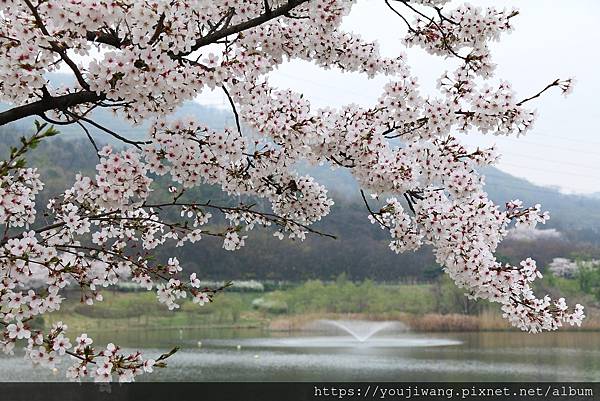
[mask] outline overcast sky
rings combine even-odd
[[[521,98],[533,94],[555,79],[574,77],[577,81],[573,94],[566,98],[556,89],[531,104],[540,113],[534,129],[522,138],[472,135],[465,139],[470,146],[496,144],[503,155],[498,167],[504,171],[542,185],[560,187],[562,191],[583,193],[600,192],[600,103],[597,98],[600,93],[600,0],[562,0],[471,0],[470,4],[516,7],[522,12],[513,21],[516,29],[493,45],[493,58],[498,65],[496,75],[511,82]],[[313,106],[338,106],[349,103],[356,103],[367,106],[375,102],[388,78],[368,79],[362,74],[345,74],[335,70],[323,70],[307,62],[293,61],[284,65],[272,77],[272,84],[301,91],[310,99]],[[442,59],[425,54],[421,49],[405,49],[399,40],[404,34],[403,22],[387,8],[382,0],[360,0],[344,23],[346,29],[360,34],[366,39],[379,41],[383,54],[393,56],[400,51],[407,52],[412,70],[419,78],[424,90],[434,93],[435,81],[448,66]],[[226,106],[221,94],[203,96],[200,101],[207,104]]]

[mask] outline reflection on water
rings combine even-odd
[[[600,333],[588,332],[570,332],[546,333],[539,335],[511,332],[421,334],[405,333],[378,335],[361,344],[350,336],[311,336],[306,333],[268,333],[257,330],[190,330],[134,331],[97,333],[94,338],[97,345],[112,341],[127,346],[139,345],[147,355],[157,355],[176,345],[181,345],[182,349],[169,360],[169,368],[138,378],[143,380],[176,381],[465,381],[600,381]],[[63,380],[63,373],[55,374],[43,368],[33,368],[21,356],[0,356],[0,380],[8,381],[27,380]],[[203,347],[197,347],[200,340]]]

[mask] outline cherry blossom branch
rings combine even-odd
[[[252,205],[248,206],[235,207],[231,207],[215,205],[209,201],[204,203],[188,203],[176,202],[172,203],[146,204],[143,206],[150,208],[160,208],[172,206],[197,207],[204,207],[218,210],[222,212],[248,213],[267,218],[272,221],[287,224],[291,224],[302,228],[313,234],[334,239],[338,238],[334,235],[318,231],[306,225],[300,223],[293,220],[273,213],[263,212],[251,209]]]
[[[61,126],[64,125],[70,125],[77,122],[75,120],[71,120],[63,121],[53,119],[49,117],[44,113],[40,113],[39,116],[41,118],[45,121],[52,124]]]
[[[381,213],[377,213],[372,210],[367,200],[364,191],[361,188],[360,193],[363,201],[370,215],[382,226],[388,229],[392,228],[384,222],[383,221],[380,217]]]
[[[156,285],[157,299],[171,310],[180,306],[177,302],[191,292],[194,302],[203,306],[218,289],[201,288],[195,272],[185,279],[176,256],[162,264],[152,262],[155,248],[174,242],[179,246],[202,240],[202,234],[219,236],[226,251],[239,250],[254,226],[276,226],[275,238],[305,239],[307,232],[332,237],[310,227],[331,212],[333,202],[323,185],[293,169],[300,161],[348,167],[358,183],[371,221],[389,230],[391,250],[398,253],[430,246],[450,277],[471,296],[499,303],[505,316],[515,327],[534,332],[554,330],[566,323],[580,325],[585,316],[581,304],[570,309],[562,298],[536,297],[530,285],[540,274],[530,258],[515,266],[503,266],[494,255],[510,224],[533,226],[548,220],[540,205],[524,209],[520,201],[510,201],[502,211],[488,198],[476,167],[493,164],[497,157],[493,148],[468,152],[453,135],[457,131],[477,131],[516,136],[529,129],[534,120],[533,112],[521,106],[555,85],[568,93],[572,81],[558,81],[519,103],[509,82],[495,84],[489,44],[511,28],[510,19],[518,13],[462,4],[446,15],[436,1],[402,1],[398,8],[389,0],[384,3],[409,26],[404,42],[438,56],[457,56],[466,61],[439,79],[439,95],[426,96],[411,73],[405,56],[382,57],[376,45],[342,29],[341,22],[354,3],[343,0],[230,1],[218,0],[182,7],[166,0],[155,10],[139,2],[115,2],[108,7],[99,2],[56,4],[26,0],[24,4],[3,8],[0,83],[1,98],[18,105],[0,114],[0,125],[35,115],[58,125],[79,124],[94,146],[90,125],[131,146],[117,152],[107,145],[97,151],[100,160],[92,177],[77,173],[73,186],[49,202],[42,228],[36,200],[44,185],[37,169],[25,166],[22,150],[15,149],[1,169],[0,224],[6,225],[0,245],[0,307],[4,324],[0,336],[0,350],[10,353],[16,342],[29,335],[26,321],[60,307],[64,285],[73,278],[81,290],[81,300],[89,304],[102,300],[101,288],[128,279],[150,290]],[[266,77],[289,58],[300,58],[324,68],[336,67],[345,72],[391,77],[376,104],[369,108],[358,106],[315,109],[302,93],[271,87]],[[166,115],[184,102],[217,85],[224,87],[235,117],[238,134],[227,128],[217,132],[192,119],[167,120]],[[137,352],[125,357],[112,344],[95,355],[94,379],[131,381],[135,375],[153,369]],[[156,117],[150,129],[151,143],[127,139],[87,116],[96,107],[108,107],[134,123]],[[256,197],[270,204],[272,213],[255,210],[256,205],[219,206],[209,202],[181,202],[185,190],[211,184],[233,196]],[[52,348],[37,337],[28,346],[28,357],[34,362],[51,363],[71,347],[59,324],[52,332]],[[76,83],[51,95],[46,76],[63,62],[75,73]],[[149,199],[163,176],[173,197],[169,203]],[[70,379],[87,377],[87,362],[80,360],[67,371]],[[378,211],[371,208],[364,191],[389,195]],[[70,50],[92,55],[80,70],[67,56]],[[223,214],[227,224],[207,227],[214,209]],[[84,350],[92,341],[83,335],[77,341]],[[217,54],[197,51],[216,43]],[[110,45],[114,51],[94,53],[92,49]],[[30,284],[39,278],[46,284],[40,289]],[[417,17],[413,24],[401,10]],[[254,134],[242,132],[242,121]],[[87,358],[90,351],[72,351]],[[180,211],[181,219],[170,216]]]
[[[149,39],[148,44],[151,45],[153,44],[159,39],[160,35],[163,31],[164,27],[165,14],[163,11],[160,16],[158,22],[157,22],[155,30],[151,38]]]
[[[98,157],[101,157],[98,155],[99,149],[95,141],[91,135],[88,129],[78,120],[74,121],[84,130],[88,139],[94,148]]]
[[[406,200],[409,207],[412,212],[412,213],[416,215],[416,212],[414,208],[413,202],[411,198],[409,193],[404,193],[403,195],[405,199]]]
[[[252,18],[242,23],[222,29],[198,39],[191,48],[190,51],[182,52],[176,55],[177,58],[183,57],[201,48],[202,47],[213,43],[228,36],[259,26],[269,21],[284,15],[300,5],[307,2],[309,0],[288,0],[285,4],[262,14],[257,17]]]
[[[70,107],[85,103],[90,103],[105,99],[106,95],[88,91],[83,91],[75,93],[44,99],[8,110],[0,113],[0,125],[4,125],[31,115],[36,115],[51,110],[65,110]],[[283,15],[309,0],[289,0],[286,4],[240,24],[222,29],[198,39],[192,47],[191,51],[174,55],[175,59],[180,59],[201,47],[208,45],[226,37],[255,27]],[[87,32],[87,39],[111,45],[119,48],[128,42],[121,41],[118,37],[111,34],[103,34],[96,32]],[[74,73],[78,76],[78,80],[84,89],[89,87],[74,64],[71,62],[71,68],[75,67]],[[29,7],[33,9],[38,18],[40,18],[30,1],[26,0]],[[58,48],[53,49],[63,56],[64,51]],[[68,58],[65,52],[63,60]]]
[[[405,122],[404,126],[408,125],[410,128],[404,130],[394,135],[388,135],[397,130],[401,127],[393,126],[386,130],[380,134],[388,139],[392,139],[400,137],[405,135],[410,134],[424,127],[427,123],[429,119],[427,117],[423,117],[414,122],[406,123]]]
[[[430,21],[437,29],[442,36],[442,44],[446,50],[456,57],[468,62],[473,59],[469,56],[462,56],[459,54],[451,47],[449,39],[445,30],[435,21],[433,17],[430,17],[418,10],[410,4],[408,0],[394,0],[399,2],[407,7],[417,14],[426,19]]]
[[[84,90],[89,90],[89,85],[82,76],[81,72],[74,62],[68,57],[66,53],[56,41],[50,40],[49,42],[53,51],[59,54],[62,60],[67,64],[74,74],[78,82]],[[30,0],[23,0],[27,6],[31,11],[34,17],[36,22],[36,26],[41,30],[44,35],[48,37],[52,37],[46,28],[42,19],[37,11],[36,7],[34,7]]]

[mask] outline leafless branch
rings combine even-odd
[[[417,31],[413,28],[405,17],[390,4],[389,0],[385,0],[385,4],[396,14],[402,19],[408,28],[409,31],[413,33],[417,33]]]
[[[238,112],[237,111],[235,104],[230,94],[224,85],[222,88],[228,99],[232,109],[235,119],[237,130],[240,136],[242,136],[241,126]]]
[[[149,144],[152,142],[150,141],[137,141],[131,140],[103,126],[88,118],[81,116],[69,111],[65,111],[65,113],[71,116],[75,119],[79,121],[83,121],[107,133],[117,139],[125,143],[130,144],[134,146],[139,149],[141,149],[140,145]]]
[[[549,84],[544,88],[534,95],[530,97],[526,98],[522,100],[518,103],[515,105],[520,106],[529,101],[539,97],[545,92],[551,88],[557,86],[559,86],[560,82],[560,79],[556,79],[556,80]]]

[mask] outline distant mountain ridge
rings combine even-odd
[[[485,176],[485,190],[494,202],[501,205],[513,199],[520,199],[526,205],[534,205],[538,203],[542,205],[542,209],[550,212],[551,218],[544,228],[556,228],[560,230],[575,230],[588,229],[600,233],[600,197],[596,198],[585,196],[563,194],[556,189],[536,185],[524,179],[513,176],[493,167],[482,168],[480,173]],[[332,170],[328,167],[323,166],[305,169],[318,181],[326,186],[334,195],[341,196],[345,201],[352,200],[359,201],[359,187],[349,171],[341,169]]]

